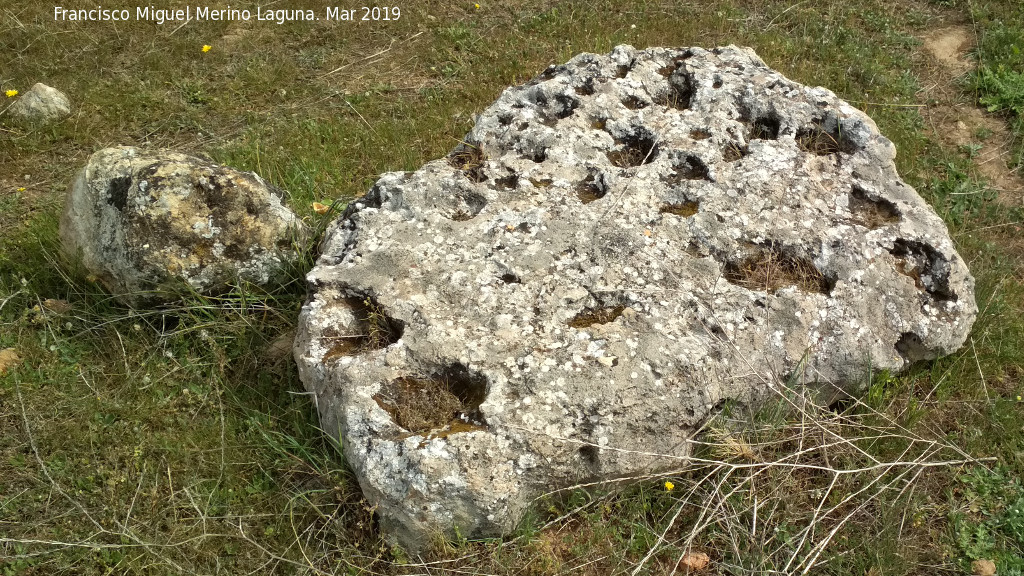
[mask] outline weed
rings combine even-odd
[[[1003,15],[995,8],[985,6],[977,16],[988,25],[984,27],[978,50],[979,65],[969,81],[977,94],[978,102],[990,111],[1004,114],[1010,122],[1013,135],[1014,160],[1010,165],[1019,167],[1024,165],[1024,21],[1019,12]]]
[[[943,219],[955,226],[962,226],[968,219],[980,216],[983,210],[995,200],[996,192],[987,187],[981,182],[969,175],[970,168],[963,163],[952,161],[945,164],[945,174],[943,178],[933,178],[923,191],[930,202]]]
[[[1024,489],[1019,478],[1004,468],[991,469],[976,467],[958,478],[958,488],[964,500],[964,508],[952,512],[952,522],[956,543],[967,559],[973,560],[989,559],[994,560],[1001,574],[1024,574]]]

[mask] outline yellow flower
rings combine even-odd
[[[203,53],[209,52],[212,48],[212,46],[210,45],[203,45],[202,50]]]
[[[675,487],[673,483],[667,480],[664,484],[666,491],[672,491]]]
[[[23,192],[27,189],[24,187],[19,187],[17,190],[17,192]]]
[[[481,7],[479,3],[475,3],[474,6],[475,9],[479,10]]]
[[[18,95],[18,91],[14,89],[10,89],[5,92],[6,97],[10,98]]]

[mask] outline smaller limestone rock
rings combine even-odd
[[[92,156],[71,185],[60,225],[61,244],[68,257],[80,260],[85,269],[111,291],[131,302],[172,298],[183,281],[197,292],[208,294],[223,292],[239,281],[269,286],[282,280],[282,270],[299,259],[307,233],[304,225],[280,200],[281,193],[257,176],[179,153],[120,147],[103,149]]]
[[[71,105],[67,96],[61,91],[41,83],[37,83],[10,106],[9,113],[13,117],[32,122],[48,122],[58,120],[71,114]]]
[[[971,566],[974,575],[979,576],[995,576],[997,573],[996,565],[992,560],[984,559],[980,559],[972,562]]]
[[[0,350],[0,376],[5,375],[9,369],[12,369],[21,363],[21,358],[17,353],[16,349],[12,348],[8,348]]]

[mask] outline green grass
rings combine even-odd
[[[709,553],[712,574],[750,574],[821,562],[810,573],[850,574],[966,573],[971,560],[992,557],[1007,574],[1021,557],[1018,478],[1024,477],[1024,381],[1024,246],[1019,239],[1023,213],[997,204],[963,151],[942,149],[918,114],[921,33],[974,17],[982,39],[976,94],[1019,129],[1021,20],[1008,2],[941,3],[720,1],[693,6],[642,0],[458,4],[429,0],[403,6],[402,20],[385,25],[191,23],[176,31],[145,24],[54,23],[48,7],[27,3],[0,8],[0,91],[45,82],[68,92],[76,108],[70,119],[42,129],[17,124],[0,114],[0,349],[14,347],[23,361],[0,379],[0,570],[4,574],[405,574],[409,573],[578,574],[629,573],[649,555],[639,574],[665,574],[687,550]],[[118,303],[58,257],[57,222],[66,185],[91,152],[115,144],[165,146],[200,154],[259,175],[288,191],[288,204],[320,231],[330,218],[314,215],[310,202],[343,203],[365,191],[384,170],[410,170],[451,150],[500,91],[582,51],[605,52],[620,42],[636,45],[751,45],[767,63],[798,82],[824,85],[868,112],[897,147],[899,172],[942,214],[978,281],[979,318],[967,347],[949,357],[871,382],[863,404],[819,410],[778,404],[753,414],[735,406],[711,423],[699,455],[707,461],[670,477],[676,487],[668,493],[659,477],[619,491],[575,490],[541,500],[517,533],[501,541],[440,543],[422,560],[388,547],[335,445],[322,433],[290,359],[273,345],[293,328],[305,293],[302,267],[273,292],[244,286],[220,298],[191,297],[159,310],[133,310]],[[883,467],[859,474],[829,472],[862,468],[869,462],[968,460],[987,459],[973,466]],[[777,465],[799,446],[808,449],[797,468]],[[919,439],[935,440],[942,450],[927,451]],[[826,431],[847,440],[830,444]],[[819,506],[836,514],[815,518]],[[819,435],[801,424],[811,418]]]
[[[976,91],[978,102],[992,112],[1004,115],[1010,124],[1013,140],[1013,160],[1007,164],[1020,169],[1024,164],[1024,17],[1018,8],[996,4],[992,6],[986,5],[975,11],[975,17],[981,27],[977,57],[979,65],[971,79],[972,88]]]

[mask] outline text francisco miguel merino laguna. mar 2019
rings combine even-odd
[[[399,6],[380,6],[348,8],[344,7],[323,7],[318,10],[304,9],[265,9],[257,6],[256,10],[224,8],[213,8],[197,5],[171,9],[159,8],[153,6],[141,6],[114,8],[104,8],[100,6],[89,9],[72,9],[59,6],[54,6],[54,21],[93,21],[102,22],[125,21],[150,21],[159,24],[170,22],[207,21],[261,21],[282,24],[289,22],[327,20],[356,22],[361,21],[386,21],[397,20],[402,16]]]

